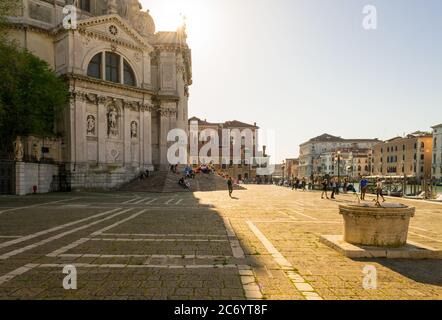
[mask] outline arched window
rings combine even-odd
[[[136,86],[136,80],[134,72],[127,60],[115,53],[111,52],[100,52],[93,57],[90,61],[87,70],[87,75],[94,78],[103,79],[103,73],[104,75],[104,80],[122,84],[132,86]]]
[[[120,81],[120,67],[119,69],[120,61],[120,56],[114,53],[108,52],[106,52],[106,66],[105,64],[106,72],[106,78],[105,80],[114,82],[119,83]]]
[[[83,11],[91,12],[91,7],[90,0],[79,0],[78,3],[79,8]]]
[[[91,77],[98,78],[100,79],[102,76],[102,69],[101,71],[102,65],[102,54],[101,52],[97,54],[91,59],[91,60],[88,66],[87,75]]]
[[[124,83],[125,85],[134,86],[136,85],[135,81],[135,77],[132,69],[125,59],[124,62]]]

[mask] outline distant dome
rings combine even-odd
[[[137,28],[141,35],[145,36],[152,35],[155,33],[155,29],[156,29],[154,21],[152,17],[149,13],[149,10],[145,11],[147,12],[140,11],[139,22],[139,28]]]
[[[120,16],[125,19],[143,36],[152,36],[155,32],[155,24],[153,19],[149,13],[149,10],[145,11],[141,11],[142,7],[138,0],[119,0],[120,9],[119,10]]]

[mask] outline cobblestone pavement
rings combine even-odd
[[[319,242],[320,234],[342,234],[343,224],[337,209],[339,204],[355,200],[352,195],[339,195],[337,200],[320,200],[320,193],[295,191],[277,186],[250,185],[244,190],[236,190],[232,199],[228,197],[227,191],[159,194],[136,192],[80,193],[62,193],[21,197],[0,196],[0,298],[5,299],[303,299],[442,299],[442,260],[368,259],[350,259]],[[395,199],[417,207],[416,215],[411,222],[409,240],[442,250],[442,204]],[[77,271],[77,289],[67,290],[63,288],[63,268],[67,265],[74,265]],[[377,289],[363,289],[363,269],[368,264],[377,269]]]

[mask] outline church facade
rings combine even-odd
[[[15,24],[10,34],[23,47],[48,62],[56,73],[66,79],[69,85],[70,99],[62,118],[56,125],[56,131],[60,134],[59,159],[55,159],[69,177],[71,188],[111,188],[132,179],[142,171],[167,169],[167,133],[174,128],[187,129],[189,88],[192,82],[191,52],[186,42],[185,25],[174,32],[157,32],[153,20],[148,11],[142,11],[138,0],[53,0],[24,0],[21,13],[11,19]],[[68,4],[75,5],[77,9],[77,23],[70,28],[62,26],[66,15],[62,10]]]

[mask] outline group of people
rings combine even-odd
[[[141,171],[139,174],[139,179],[140,181],[145,179],[149,177],[149,171],[148,169],[144,171]]]
[[[307,182],[305,178],[300,179],[296,178],[292,181],[291,186],[292,184],[292,190],[302,189],[300,190],[305,191],[306,191],[306,188]]]
[[[183,174],[184,172],[184,176],[179,179],[178,184],[187,189],[189,189],[191,185],[189,179],[194,179],[196,175],[197,174],[201,173],[206,174],[210,174],[215,172],[215,170],[212,164],[202,164],[194,168],[191,165],[187,164],[184,169]],[[171,172],[179,174],[178,169],[178,165],[176,164],[170,166],[170,170]]]
[[[325,177],[321,184],[322,188],[321,199],[324,199],[324,194],[327,199],[329,199],[327,192],[330,186],[332,191],[330,198],[335,200],[335,195],[339,194],[340,187],[340,183],[337,177],[333,177],[330,181]],[[365,200],[366,193],[368,188],[369,181],[365,177],[361,177],[359,184],[360,188],[360,199]],[[379,197],[383,199],[381,200],[385,203],[385,199],[383,195],[383,182],[379,177],[376,182],[375,189],[376,193],[377,201],[379,201]],[[344,179],[343,188],[343,192],[347,193],[348,191],[356,193],[356,189],[354,188],[353,184],[349,183],[347,179]]]

